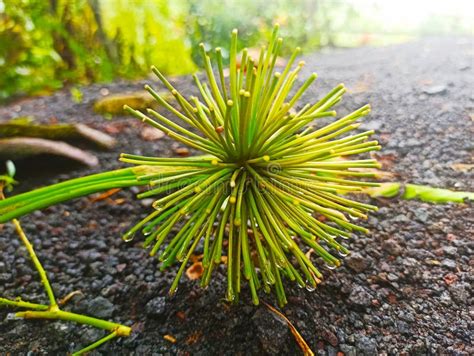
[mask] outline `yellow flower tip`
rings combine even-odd
[[[217,52],[221,52],[221,48],[220,47],[216,47],[215,50]]]
[[[132,330],[131,328],[126,326],[120,325],[115,330],[117,336],[124,337],[130,336]]]
[[[298,200],[294,199],[292,202],[293,204],[298,206],[299,204],[300,206],[300,202]]]
[[[229,201],[231,204],[235,204],[236,202],[236,197],[235,196],[231,196],[229,199]]]
[[[268,155],[264,155],[263,158],[264,161],[266,162],[270,161],[270,156]]]
[[[199,187],[195,187],[194,190],[195,193],[199,193],[203,190],[198,186]]]
[[[235,36],[238,34],[238,30],[236,28],[232,30],[232,35]]]
[[[234,219],[234,225],[238,227],[239,226],[241,225],[241,220],[239,219]]]
[[[336,260],[334,264],[338,267],[342,265],[341,264],[340,260]]]
[[[150,85],[146,84],[144,86],[145,91],[146,90],[151,90],[151,89]]]
[[[334,110],[330,112],[331,116],[336,117],[337,116],[337,112]]]
[[[198,109],[197,108],[193,108],[193,112],[196,113],[198,112]]]
[[[185,208],[181,208],[183,209],[179,209],[181,210],[179,211],[181,215],[185,215],[187,213],[187,209]]]
[[[211,159],[211,164],[215,166],[217,166],[219,162],[218,161],[217,159],[213,159],[212,161]]]
[[[295,51],[298,52],[302,51],[301,50],[301,48],[300,47],[296,47]]]
[[[280,36],[277,40],[277,41],[280,45],[283,41],[283,38],[281,37]]]
[[[203,49],[205,48],[205,46],[203,42],[201,42],[200,44],[199,42],[199,47]]]
[[[171,91],[172,95],[176,96],[178,93],[179,92],[175,89],[174,89]]]
[[[275,23],[274,25],[274,29],[277,30],[278,30],[280,26],[279,23]]]
[[[239,95],[243,96],[245,94],[245,90],[244,89],[240,89],[239,94]]]
[[[149,255],[150,257],[154,257],[156,253],[154,250],[152,250]]]
[[[274,74],[275,78],[279,78],[281,75],[281,73],[279,72],[275,72]]]
[[[234,105],[232,104],[234,104],[232,100],[228,100],[227,102],[227,106],[229,106],[230,107]]]
[[[298,65],[300,67],[302,67],[307,63],[303,60],[299,62]]]
[[[311,76],[312,78],[316,79],[318,77],[317,73],[313,72]]]
[[[248,91],[247,90],[244,94],[244,96],[248,98],[249,96],[250,98],[250,92]]]
[[[232,180],[230,183],[230,187],[234,188],[236,185],[235,181]]]

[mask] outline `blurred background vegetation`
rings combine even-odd
[[[472,0],[402,0],[396,1],[372,0],[224,0],[0,0],[0,102],[24,95],[45,94],[69,84],[82,84],[112,80],[116,78],[139,78],[148,74],[150,65],[154,64],[167,74],[176,75],[194,72],[201,65],[197,50],[202,41],[209,50],[213,45],[227,48],[230,30],[238,27],[241,47],[254,47],[267,38],[275,21],[281,24],[287,52],[298,45],[307,53],[329,46],[341,47],[369,45],[382,45],[406,40],[420,35],[473,34]]]

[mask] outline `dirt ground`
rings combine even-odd
[[[352,253],[336,271],[325,270],[326,280],[313,292],[287,284],[289,304],[282,310],[317,354],[326,355],[428,354],[472,355],[472,306],[474,211],[472,204],[432,205],[420,202],[393,199],[373,201],[381,208],[362,224],[372,230],[369,236],[360,236],[348,243]],[[225,300],[225,270],[219,268],[209,289],[201,290],[196,282],[183,278],[176,296],[171,299],[166,295],[177,268],[160,273],[156,261],[141,248],[139,237],[127,244],[120,238],[122,231],[149,212],[149,202],[136,200],[133,189],[121,191],[109,199],[98,202],[85,198],[33,213],[21,220],[51,278],[56,294],[60,297],[79,289],[85,296],[74,298],[67,308],[132,325],[135,332],[130,338],[109,342],[93,354],[173,355],[270,354],[294,355],[302,353],[287,326],[264,306],[253,307],[246,286],[238,305],[229,305]],[[374,111],[360,129],[375,129],[384,148],[378,154],[386,170],[393,172],[396,180],[459,190],[474,190],[473,171],[460,171],[456,163],[472,164],[474,143],[474,41],[466,38],[426,39],[387,47],[328,51],[305,56],[306,66],[301,81],[314,70],[320,75],[317,83],[301,102],[312,101],[342,81],[350,90],[337,110],[341,114],[369,102]],[[156,141],[143,141],[140,136],[144,126],[133,119],[122,117],[106,120],[92,111],[93,102],[107,89],[111,93],[141,89],[144,83],[158,84],[152,79],[139,82],[120,82],[82,88],[83,103],[74,103],[67,89],[50,96],[19,101],[0,108],[0,120],[33,114],[39,121],[82,122],[111,134],[119,140],[115,151],[96,152],[100,160],[99,168],[88,169],[57,159],[36,159],[18,164],[19,178],[23,183],[18,191],[98,171],[123,167],[117,160],[119,152],[163,156],[172,156],[177,145],[166,137]],[[7,308],[0,310],[0,354],[64,354],[85,346],[103,335],[102,331],[62,322],[7,320]],[[25,300],[46,302],[38,277],[14,233],[11,224],[5,224],[0,231],[0,295],[13,298],[20,295]],[[194,92],[188,79],[176,78],[177,86],[187,94]],[[262,300],[275,306],[274,295],[262,295]],[[177,343],[166,341],[164,335],[172,335]]]

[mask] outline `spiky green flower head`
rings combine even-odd
[[[129,241],[139,229],[146,237],[145,246],[151,249],[151,255],[157,255],[164,269],[179,260],[181,266],[169,293],[175,293],[180,278],[191,255],[201,251],[204,270],[201,281],[202,287],[209,284],[213,270],[221,263],[227,264],[227,299],[232,302],[238,297],[243,280],[248,284],[254,304],[258,304],[258,289],[268,292],[274,287],[280,306],[286,303],[283,279],[294,281],[301,287],[314,289],[323,277],[320,268],[324,265],[331,269],[340,265],[339,257],[350,253],[340,240],[350,238],[355,231],[366,232],[365,228],[355,225],[352,220],[366,217],[366,212],[377,208],[342,196],[376,183],[352,180],[356,177],[374,177],[372,172],[360,168],[378,168],[378,163],[371,159],[348,160],[347,157],[379,149],[378,141],[367,141],[373,131],[351,134],[360,124],[355,122],[370,113],[368,104],[328,125],[315,128],[307,126],[317,119],[337,116],[333,108],[340,101],[346,89],[341,83],[316,103],[300,104],[299,99],[316,78],[316,74],[311,75],[299,88],[293,89],[304,62],[294,65],[299,49],[295,51],[281,72],[274,69],[282,43],[276,26],[267,48],[262,48],[258,58],[252,58],[244,48],[238,66],[237,51],[237,29],[231,35],[229,78],[225,74],[221,49],[215,49],[217,67],[213,67],[209,56],[201,45],[207,77],[207,84],[193,76],[201,97],[186,98],[154,67],[153,71],[176,100],[178,110],[150,87],[145,87],[158,102],[178,119],[177,123],[149,108],[145,114],[126,106],[128,112],[183,144],[203,152],[205,156],[186,158],[159,158],[122,154],[121,161],[139,165],[139,179],[153,187],[138,196],[142,198],[157,196],[152,213],[128,232],[123,238]],[[178,227],[180,232],[171,235],[172,229]]]

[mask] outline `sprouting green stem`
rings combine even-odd
[[[22,242],[25,246],[29,254],[32,261],[40,276],[41,281],[44,287],[49,300],[51,306],[56,306],[57,304],[54,294],[49,281],[47,277],[46,273],[37,256],[32,246],[22,228],[18,220],[13,218],[13,222],[16,231]]]
[[[77,186],[82,184],[95,182],[99,180],[101,181],[105,181],[109,179],[135,177],[134,167],[130,168],[122,169],[102,173],[94,174],[83,177],[73,179],[41,188],[36,189],[32,191],[16,195],[0,201],[0,211],[3,211],[6,206],[11,206],[17,203],[36,200],[37,197],[64,189]]]
[[[17,312],[15,315],[18,317],[26,319],[44,319],[57,320],[72,321],[81,324],[93,326],[102,329],[116,332],[116,336],[129,336],[131,333],[131,328],[126,326],[108,321],[87,316],[80,314],[64,311],[58,309],[54,310],[51,306],[48,311],[31,311]]]
[[[109,340],[117,336],[129,336],[131,333],[131,328],[123,325],[79,314],[60,310],[55,298],[50,282],[45,271],[25,233],[17,219],[13,219],[13,223],[16,231],[20,239],[25,246],[35,267],[39,274],[42,283],[49,299],[50,305],[46,305],[22,301],[21,299],[12,300],[5,298],[0,298],[0,305],[7,305],[12,307],[28,309],[28,310],[15,313],[16,318],[33,319],[45,319],[71,321],[81,324],[88,325],[113,332],[106,337],[101,339],[75,354],[80,355],[97,347]],[[3,200],[5,199],[3,192],[3,184],[0,183],[0,199]]]
[[[5,305],[9,306],[14,307],[29,309],[43,311],[48,310],[49,306],[47,305],[33,303],[20,300],[12,300],[5,298],[1,298],[0,296],[0,305]]]
[[[88,346],[72,354],[72,356],[79,356],[84,354],[95,349],[96,348],[118,336],[116,332],[115,331],[110,334],[109,334],[95,342]]]
[[[115,180],[107,182],[99,181],[86,186],[79,186],[76,190],[72,181],[68,182],[71,189],[55,194],[48,194],[39,198],[41,199],[30,200],[30,198],[25,199],[25,204],[10,211],[8,210],[8,206],[1,210],[3,213],[0,217],[0,223],[3,223],[15,218],[25,215],[33,211],[40,209],[65,201],[80,197],[101,191],[116,188],[120,188],[147,184],[147,182],[137,181],[135,177],[131,179]],[[6,199],[5,203],[10,199]],[[16,197],[22,196],[21,194]],[[53,189],[54,186],[50,187]]]

